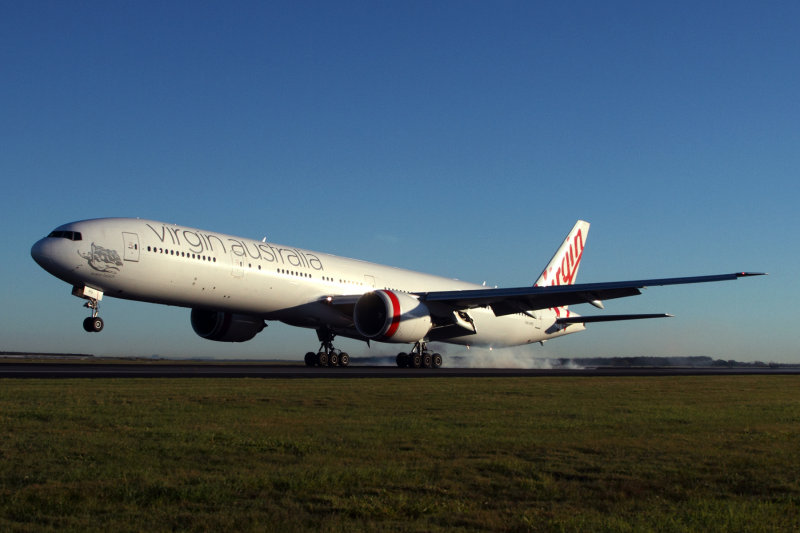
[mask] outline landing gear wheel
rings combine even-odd
[[[85,331],[90,332],[100,332],[103,328],[104,324],[103,319],[99,317],[87,317],[83,322],[83,327]]]
[[[85,296],[83,292],[86,289],[80,290],[77,286],[73,288],[73,295],[80,296],[87,300],[83,306],[91,310],[91,315],[83,320],[83,329],[87,332],[100,332],[103,328],[104,324],[102,319],[98,316],[99,310],[99,303],[97,299],[93,297]]]
[[[397,355],[396,360],[396,365],[401,368],[404,368],[408,366],[408,356],[409,355],[404,352],[402,352]]]
[[[420,340],[415,343],[410,354],[403,353],[397,354],[396,362],[398,367],[419,368],[440,368],[442,365],[442,358],[441,354],[428,351],[426,340]]]
[[[331,330],[327,328],[317,329],[317,336],[321,343],[317,353],[309,352],[306,356],[306,365],[313,366],[345,367],[349,365],[349,355],[333,346],[333,341],[335,337],[335,333]],[[307,363],[311,360],[312,364]]]

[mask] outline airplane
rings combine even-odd
[[[469,346],[502,347],[538,343],[586,329],[586,323],[667,317],[671,314],[578,315],[568,306],[586,303],[604,310],[603,300],[639,295],[644,287],[734,280],[763,273],[741,272],[730,274],[575,284],[590,225],[579,219],[533,285],[524,287],[494,288],[453,279],[277,244],[160,222],[135,218],[101,218],[62,224],[31,247],[32,258],[47,272],[72,285],[72,294],[85,300],[91,314],[82,324],[86,332],[100,332],[105,325],[98,311],[103,296],[189,308],[191,327],[203,339],[225,342],[246,342],[264,329],[268,321],[279,321],[293,326],[315,329],[321,345],[316,352],[308,352],[304,359],[307,366],[348,366],[349,355],[333,346],[335,336],[386,343],[413,344],[412,350],[396,355],[397,367],[439,368],[443,363],[441,354],[428,350],[429,341]]]

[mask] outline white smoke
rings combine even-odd
[[[452,368],[543,369],[583,369],[584,367],[571,360],[548,356],[546,349],[530,345],[506,348],[471,348],[433,343],[429,347],[430,352],[439,352],[443,358],[443,367]],[[369,355],[360,357],[351,357],[351,364],[385,366],[396,366],[395,356],[379,355]]]
[[[581,369],[582,367],[569,360],[546,357],[537,357],[533,347],[527,346],[489,349],[485,348],[466,348],[457,352],[453,350],[449,351],[444,359],[444,366],[452,368],[499,368],[522,369]]]

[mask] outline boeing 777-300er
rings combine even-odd
[[[428,342],[495,347],[529,344],[584,330],[586,323],[671,316],[666,314],[642,314],[579,316],[567,307],[585,302],[603,310],[602,300],[638,295],[644,287],[730,280],[760,274],[743,272],[717,275],[581,284],[575,284],[589,228],[588,222],[578,220],[533,286],[510,288],[491,288],[462,281],[297,248],[154,221],[131,218],[106,218],[73,222],[60,226],[32,246],[31,255],[43,269],[73,286],[72,294],[86,300],[91,313],[82,323],[86,332],[98,332],[104,328],[97,309],[103,296],[191,308],[190,325],[201,338],[218,341],[239,342],[250,340],[266,326],[266,321],[277,320],[293,326],[315,329],[321,343],[318,352],[307,352],[305,361],[308,366],[348,366],[349,356],[332,345],[336,335],[367,341],[414,344],[410,353],[399,353],[396,360],[399,367],[440,367],[442,355],[428,351]]]

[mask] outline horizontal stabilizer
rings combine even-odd
[[[635,314],[613,315],[581,316],[575,316],[555,319],[557,324],[583,323],[598,322],[629,320],[655,318],[661,318],[672,317],[673,315],[660,313],[662,314]]]

